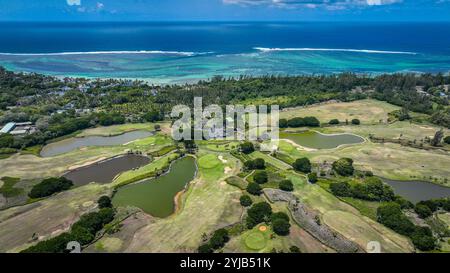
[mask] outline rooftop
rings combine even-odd
[[[0,131],[0,133],[8,133],[14,129],[16,125],[16,123],[12,122],[7,123],[4,127],[3,125],[3,127]]]

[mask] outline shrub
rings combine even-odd
[[[296,246],[291,246],[289,249],[291,253],[301,253],[300,249]]]
[[[282,180],[279,184],[279,189],[280,189],[284,191],[293,191],[294,189],[294,188],[293,184],[291,180]]]
[[[340,124],[340,123],[338,119],[333,119],[329,121],[329,124],[332,125],[336,125]]]
[[[40,198],[49,196],[55,193],[67,190],[73,186],[73,182],[64,177],[59,177],[61,178],[51,178],[45,179],[41,182],[33,187],[30,193],[29,192],[29,197],[34,198]]]
[[[280,119],[279,122],[279,128],[287,128],[288,126],[288,121],[285,119]]]
[[[316,183],[318,180],[317,173],[313,172],[313,173],[308,174],[308,179],[310,183]]]
[[[351,123],[354,125],[360,125],[360,123],[361,123],[359,119],[352,119]]]
[[[305,126],[314,127],[319,127],[320,125],[320,121],[315,117],[306,117],[305,116],[304,121]]]
[[[396,195],[394,198],[394,202],[395,202],[401,206],[401,209],[410,209],[414,208],[414,204],[411,203],[411,202],[400,196]]]
[[[244,163],[244,167],[249,170],[253,170],[258,169],[260,170],[265,169],[265,163],[264,159],[258,158],[254,160],[249,160]]]
[[[82,245],[86,245],[93,241],[97,232],[101,230],[105,225],[111,222],[114,218],[115,213],[113,209],[109,208],[105,208],[96,212],[92,212],[81,216],[79,220],[73,225],[70,232],[61,234],[51,239],[42,241],[22,251],[25,253],[59,253],[66,252],[67,243],[71,241],[78,241]]]
[[[215,231],[209,242],[210,247],[213,249],[217,249],[222,248],[225,244],[225,243],[229,241],[229,235],[227,230],[225,229],[220,229]]]
[[[436,212],[439,208],[443,204],[440,199],[434,199],[432,200],[421,201],[416,204],[418,205],[423,205],[428,207],[432,212]]]
[[[94,239],[94,235],[86,228],[81,226],[75,226],[71,231],[71,235],[73,240],[78,242],[82,245],[85,245],[89,243]]]
[[[337,173],[342,176],[352,176],[354,172],[353,161],[352,159],[348,158],[343,158],[334,162],[332,166],[333,170]]]
[[[293,168],[297,171],[305,173],[310,173],[311,171],[311,163],[309,159],[305,157],[306,158],[301,158],[296,160],[293,165]]]
[[[320,121],[315,117],[306,117],[302,118],[300,117],[296,117],[289,120],[288,121],[288,126],[294,128],[302,127],[304,126],[315,127],[319,127],[320,125]]]
[[[420,218],[424,219],[432,215],[433,213],[429,207],[425,205],[421,204],[417,204],[414,209],[417,214],[418,214]]]
[[[292,128],[296,128],[305,126],[305,124],[303,118],[297,117],[295,118],[293,118],[288,121],[288,126]]]
[[[276,212],[278,213],[273,213],[271,216],[271,220],[272,222],[276,220],[277,219],[281,219],[287,221],[289,221],[289,217],[286,213],[282,212]]]
[[[248,211],[247,220],[247,225],[250,229],[251,228],[260,223],[264,221],[268,220],[272,213],[272,210],[271,205],[265,202],[261,202],[253,205],[252,206]]]
[[[97,202],[99,206],[100,209],[105,208],[111,208],[112,206],[111,199],[107,196],[102,196],[102,198],[101,196]]]
[[[365,200],[372,201],[391,201],[395,200],[395,195],[392,188],[388,185],[384,184],[379,178],[371,177],[365,179],[364,183],[356,184],[352,189],[353,197]]]
[[[264,159],[258,158],[254,160],[253,161],[253,162],[255,169],[264,169],[265,167],[265,163]]]
[[[404,215],[399,204],[395,203],[389,203],[380,206],[377,210],[377,220],[382,224],[392,229],[398,233],[407,236],[411,235],[415,231],[415,227],[413,223]]]
[[[422,251],[429,251],[435,249],[437,242],[436,244],[436,239],[433,237],[432,232],[429,227],[416,227],[416,228],[412,235],[411,236],[412,241],[415,247]]]
[[[252,182],[250,183],[249,183],[246,189],[247,192],[253,195],[260,195],[262,190],[261,186],[259,184]]]
[[[253,179],[256,183],[260,184],[263,184],[268,182],[268,175],[266,171],[256,171],[253,177]]]
[[[276,234],[281,236],[285,236],[289,235],[290,229],[290,223],[284,219],[277,218],[279,219],[275,219],[272,223],[272,226],[273,230]]]
[[[204,244],[198,247],[198,253],[205,253],[203,254],[209,253],[213,253],[214,250],[211,247],[209,243],[205,244]]]
[[[255,149],[253,143],[249,142],[245,142],[241,144],[240,143],[240,148],[243,153],[245,154],[249,154],[255,151]]]
[[[446,136],[444,139],[444,143],[449,144],[450,144],[450,136]]]
[[[351,187],[349,183],[347,182],[338,182],[330,184],[330,189],[333,194],[340,197],[350,197],[353,195]]]
[[[240,198],[240,204],[245,207],[247,207],[251,206],[253,202],[251,198],[249,197],[251,196],[246,195],[242,195]]]

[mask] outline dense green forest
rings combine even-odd
[[[163,119],[171,110],[174,105],[181,104],[192,105],[194,97],[199,96],[203,98],[204,105],[215,104],[222,105],[244,103],[248,101],[258,103],[258,99],[268,99],[282,108],[309,105],[329,100],[350,101],[367,98],[372,98],[400,106],[408,110],[428,115],[428,121],[440,126],[450,128],[449,92],[445,86],[450,84],[450,75],[436,74],[389,74],[370,77],[349,73],[324,76],[275,76],[227,78],[217,76],[208,81],[200,81],[196,84],[153,86],[141,81],[119,80],[95,80],[66,78],[62,79],[36,74],[14,73],[0,67],[0,123],[30,121],[35,122],[38,131],[10,145],[2,145],[3,148],[9,147],[18,148],[42,143],[53,138],[72,133],[78,130],[99,125],[108,125],[128,122],[157,121]],[[6,144],[11,141],[5,138]]]

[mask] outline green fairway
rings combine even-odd
[[[360,100],[352,102],[336,102],[319,105],[315,105],[308,107],[299,107],[285,110],[280,113],[280,118],[288,118],[299,117],[314,116],[319,119],[320,122],[327,123],[333,119],[337,119],[344,123],[347,120],[351,121],[353,119],[360,119],[363,124],[377,124],[381,121],[386,122],[388,118],[388,113],[389,113],[400,108],[385,102],[368,99],[364,100]]]
[[[293,168],[290,165],[265,153],[263,153],[259,151],[256,151],[251,154],[250,153],[250,158],[254,160],[255,159],[260,158],[265,160],[265,162],[281,170],[287,170]]]

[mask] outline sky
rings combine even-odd
[[[0,0],[0,21],[450,21],[450,0]]]

